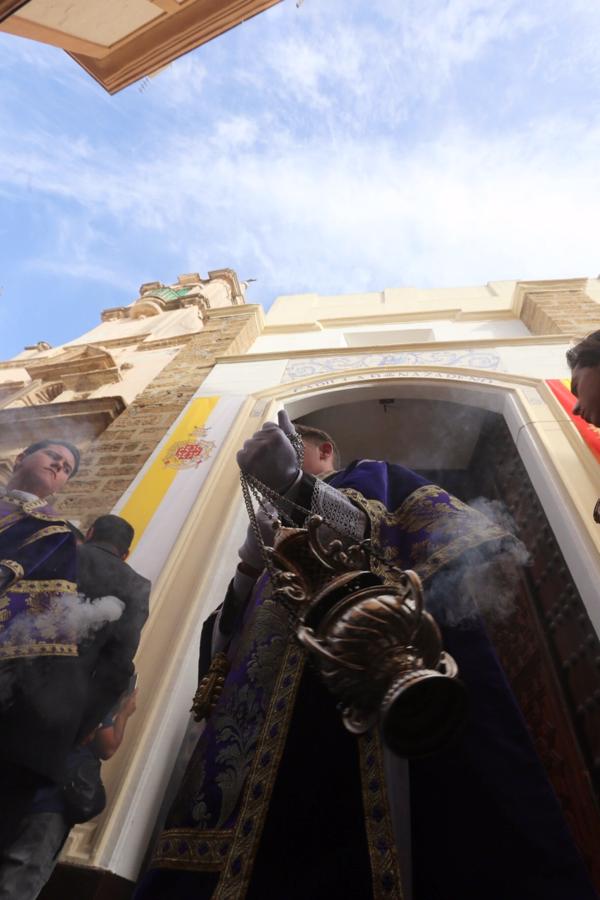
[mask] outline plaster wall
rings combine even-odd
[[[568,378],[570,374],[565,357],[570,342],[553,340],[552,342],[526,345],[499,343],[481,348],[457,347],[437,351],[434,343],[430,349],[420,345],[418,349],[395,347],[389,351],[381,347],[363,353],[357,348],[348,348],[346,353],[329,354],[326,350],[300,358],[291,352],[289,357],[217,363],[204,382],[204,389],[207,394],[240,393],[253,393],[303,376],[316,375],[326,377],[347,368],[369,368],[396,365],[430,365],[465,366],[516,375],[544,379]]]
[[[572,345],[569,341],[558,343],[522,346],[517,345],[503,346],[500,350],[504,371],[511,374],[546,379],[563,379],[570,378],[570,370],[566,361],[566,351]]]
[[[416,313],[426,310],[434,311],[451,309],[461,309],[466,312],[509,311],[512,307],[512,300],[516,281],[491,282],[486,285],[460,288],[428,289],[406,288],[388,289],[378,292],[355,293],[332,296],[315,294],[285,295],[278,298],[270,309],[267,319],[269,325],[280,325],[298,322],[313,322],[349,316],[364,317],[368,316]]]
[[[181,348],[176,346],[144,352],[136,352],[132,350],[115,351],[112,354],[118,367],[124,365],[128,368],[121,369],[120,373],[122,380],[117,383],[103,385],[89,394],[89,398],[118,395],[122,397],[127,405],[131,403],[162,370],[166,366],[173,360]]]
[[[202,289],[202,294],[207,298],[211,308],[215,308],[231,306],[232,300],[232,292],[230,286],[220,279],[216,279],[203,284]]]
[[[0,384],[6,383],[17,382],[29,383],[31,381],[31,377],[25,368],[15,365],[15,367],[0,369]]]
[[[202,329],[202,320],[196,307],[190,307],[161,313],[160,315],[135,318],[116,319],[102,322],[91,330],[64,345],[69,346],[91,343],[96,343],[130,337],[135,338],[141,335],[148,334],[147,341],[184,334],[194,333]]]
[[[378,324],[361,324],[359,320],[354,324],[335,327],[328,327],[325,321],[322,330],[301,330],[282,333],[267,333],[259,336],[250,350],[248,354],[279,352],[308,349],[339,348],[349,346],[344,335],[359,333],[366,336],[372,334],[374,343],[385,342],[385,335],[389,333],[389,344],[398,344],[397,332],[402,332],[401,342],[409,344],[413,342],[410,334],[415,333],[415,342],[421,342],[420,333],[424,330],[433,330],[433,344],[437,341],[457,341],[475,339],[528,337],[530,332],[519,319],[493,319],[478,321],[455,319],[432,319],[415,322],[390,322]]]

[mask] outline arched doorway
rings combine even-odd
[[[329,431],[338,443],[345,463],[361,458],[382,458],[412,468],[468,503],[490,501],[511,517],[517,534],[528,550],[529,562],[520,572],[513,607],[504,615],[487,614],[487,623],[496,649],[579,846],[599,887],[600,871],[596,850],[600,837],[600,731],[597,711],[600,707],[600,643],[585,601],[599,593],[588,578],[576,579],[567,562],[581,539],[575,532],[564,542],[565,503],[557,512],[538,495],[540,479],[550,481],[540,492],[545,498],[561,486],[541,458],[522,458],[516,439],[527,426],[512,390],[490,387],[481,390],[468,385],[432,386],[422,382],[393,381],[311,394],[284,403],[295,420]]]

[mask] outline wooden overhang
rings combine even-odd
[[[280,0],[74,0],[0,0],[0,30],[62,48],[111,94],[125,88],[143,77],[152,75],[179,57],[282,1]]]

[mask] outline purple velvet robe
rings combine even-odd
[[[229,651],[231,670],[220,699],[198,743],[147,872],[135,893],[136,900],[268,900],[402,898],[402,881],[393,831],[379,736],[375,729],[358,738],[346,733],[334,703],[290,635],[284,611],[270,598],[268,579],[264,576],[257,586]],[[414,900],[592,900],[595,896],[513,696],[480,620],[475,614],[465,625],[444,628],[445,647],[455,656],[469,694],[471,711],[467,728],[455,745],[430,759],[409,764]],[[512,538],[484,517],[408,469],[370,460],[353,464],[328,480],[368,511],[374,548],[397,566],[415,569],[424,581],[426,595],[436,596],[436,583],[451,591],[461,564],[474,553],[488,558]],[[410,802],[394,796],[395,805]]]

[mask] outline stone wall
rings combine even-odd
[[[263,316],[261,307],[254,305],[211,309],[204,313],[204,328],[190,340],[152,382],[139,394],[135,400],[86,450],[79,473],[57,501],[56,506],[84,529],[99,515],[109,512],[137,474],[165,433],[212,369],[217,356],[241,354],[247,350],[261,331]]]
[[[564,282],[554,282],[520,283],[519,288],[522,292],[521,318],[532,334],[541,335],[564,333],[582,336],[600,327],[600,305],[585,293],[586,279],[572,279]]]

